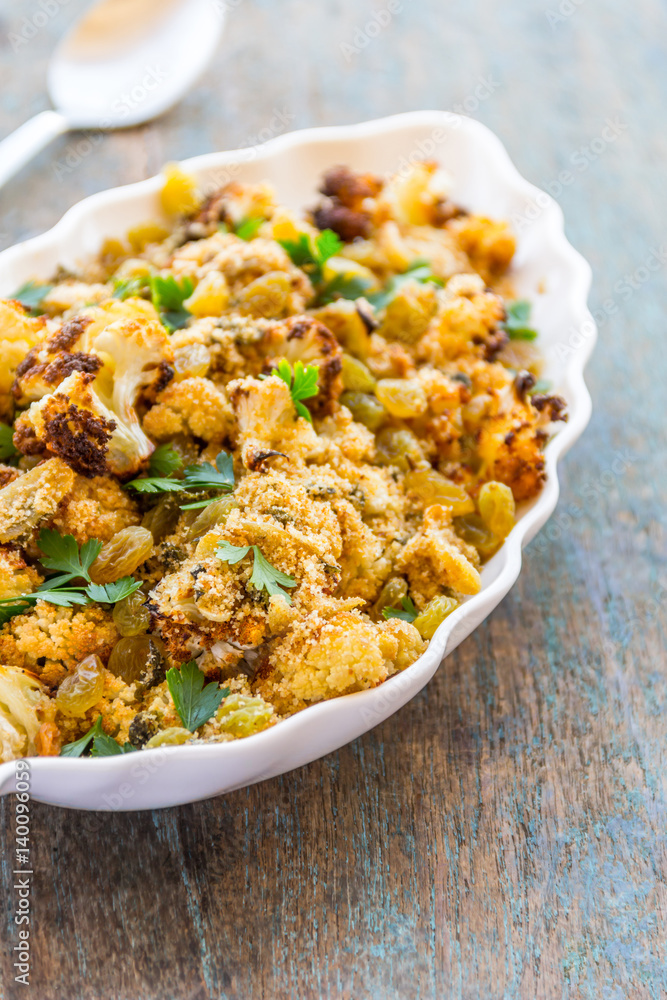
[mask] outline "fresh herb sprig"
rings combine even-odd
[[[388,620],[395,618],[411,623],[418,617],[418,612],[412,600],[408,596],[404,596],[401,601],[403,610],[387,606],[382,611],[383,617]]]
[[[142,584],[130,576],[105,584],[95,584],[91,579],[89,570],[102,549],[103,542],[91,538],[80,547],[73,535],[62,535],[55,530],[43,529],[38,537],[38,544],[43,556],[41,560],[44,568],[56,571],[56,575],[48,578],[33,593],[0,599],[0,625],[17,615],[24,613],[40,599],[61,607],[84,606],[92,602],[114,604],[138,590]],[[83,584],[72,581],[84,580]]]
[[[296,580],[291,576],[277,569],[266,559],[257,545],[238,547],[222,539],[216,549],[216,556],[228,564],[233,565],[239,562],[252,551],[253,555],[253,571],[248,584],[258,590],[265,589],[270,596],[278,595],[283,597],[288,604],[292,604],[292,597],[283,589],[296,587]]]
[[[166,277],[158,276],[150,276],[149,283],[153,304],[157,310],[164,325],[172,332],[185,326],[192,315],[183,305],[184,301],[190,297],[194,290],[194,281],[185,275],[180,283],[171,275]]]
[[[235,235],[245,241],[250,241],[256,236],[259,229],[265,221],[264,217],[259,216],[257,217],[247,217],[239,224],[235,230]]]
[[[285,249],[293,263],[307,273],[316,286],[324,282],[324,266],[328,259],[338,254],[344,245],[335,232],[329,229],[324,229],[313,241],[306,233],[300,233],[297,240],[279,240],[280,245]]]
[[[304,366],[300,360],[296,361],[293,370],[286,358],[282,358],[276,368],[272,368],[271,375],[277,376],[287,384],[297,413],[312,424],[312,416],[308,410],[301,401],[314,396],[318,393],[318,382],[319,370],[317,366],[313,365]],[[267,375],[261,375],[260,378],[267,378]]]
[[[204,685],[204,675],[193,659],[178,668],[170,668],[166,674],[166,681],[173,700],[175,709],[184,727],[193,733],[214,715],[222,700],[230,694],[230,688],[222,688],[215,682]]]
[[[418,260],[413,262],[405,272],[394,276],[389,279],[385,288],[375,293],[367,295],[368,301],[378,309],[384,309],[408,282],[415,281],[422,283],[433,283],[442,286],[443,280],[434,275],[428,262],[422,260]]]
[[[536,339],[538,335],[537,331],[529,325],[531,318],[532,306],[529,300],[521,299],[506,304],[506,319],[501,325],[506,331],[510,339],[530,341]]]
[[[143,477],[128,482],[126,486],[140,493],[163,493],[202,490],[230,493],[235,484],[232,455],[222,451],[216,456],[215,467],[207,462],[187,466],[183,471],[183,479],[171,478],[172,473],[179,470],[180,466],[174,467],[169,471],[168,467],[171,460],[165,454],[159,457],[157,467],[153,464],[156,472],[167,473],[160,475]],[[217,499],[218,496],[181,505],[183,509],[194,509],[205,506]],[[172,451],[172,457],[177,455]],[[149,464],[149,474],[152,469]],[[157,451],[153,456],[154,461]]]
[[[63,746],[60,752],[60,756],[76,758],[81,757],[92,744],[89,756],[94,757],[99,757],[117,755],[135,751],[136,748],[127,742],[122,746],[104,732],[102,728],[102,716],[100,715],[87,733],[76,741]]]
[[[362,276],[342,272],[334,276],[318,293],[315,304],[319,306],[326,305],[340,298],[351,300],[355,300],[366,295],[372,284],[371,280]]]
[[[190,297],[194,290],[194,281],[188,276],[183,277],[180,282],[172,275],[165,276],[157,275],[140,275],[133,278],[117,279],[114,283],[113,297],[122,300],[132,297],[149,297],[158,313],[163,324],[170,333],[185,326],[192,315],[183,305],[184,301]]]
[[[53,288],[53,284],[43,284],[30,280],[24,284],[16,291],[7,297],[19,302],[35,316],[42,314],[41,305],[45,297]]]

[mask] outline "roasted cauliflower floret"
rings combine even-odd
[[[158,392],[174,374],[169,363],[173,357],[167,336],[160,324],[156,322],[121,319],[113,322],[94,337],[93,352],[104,363],[98,374],[75,371],[60,384],[55,392],[34,403],[16,422],[16,445],[26,454],[57,454],[79,474],[90,477],[108,472],[126,478],[138,472],[155,448],[141,429],[135,406],[140,396]]]
[[[54,705],[48,696],[48,692],[36,676],[26,671],[9,666],[0,666],[0,761],[5,762],[27,755],[34,755],[36,751],[35,740],[42,724],[54,717]]]
[[[224,389],[216,386],[208,379],[201,377],[192,377],[170,384],[158,397],[156,403],[147,413],[143,421],[144,430],[152,437],[158,440],[171,439],[180,434],[190,434],[207,442],[223,440],[231,431],[234,421],[232,409]]]
[[[27,564],[20,550],[9,545],[1,545],[0,550],[0,598],[9,598],[32,592],[37,589],[43,578],[35,568]]]
[[[262,641],[267,629],[267,615],[261,603],[253,603],[248,599],[243,583],[243,572],[238,567],[229,565],[212,556],[204,558],[195,556],[183,563],[177,571],[164,577],[151,592],[149,605],[156,630],[175,659],[182,662],[209,650],[220,665],[236,665],[243,656],[245,650],[254,648]]]
[[[318,369],[318,394],[305,403],[315,417],[321,417],[331,414],[335,409],[343,387],[340,375],[342,364],[342,349],[334,336],[322,323],[309,316],[295,316],[269,329],[262,344],[267,356],[266,371],[270,371],[281,358],[286,358],[292,367],[299,360],[305,365],[316,365]]]
[[[468,215],[451,220],[446,227],[456,238],[469,257],[474,267],[481,275],[485,281],[490,282],[504,274],[511,262],[516,248],[516,241],[508,222],[492,220],[478,215]]]
[[[91,479],[76,474],[72,489],[64,496],[57,513],[50,526],[56,529],[62,534],[72,534],[80,545],[90,538],[94,538],[104,542],[108,541],[124,528],[141,523],[141,515],[133,498],[113,478],[98,476]]]
[[[27,542],[38,527],[53,517],[63,499],[72,489],[75,477],[73,471],[59,458],[53,458],[41,464],[10,482],[0,490],[0,543],[15,542]]]
[[[435,365],[443,365],[451,360],[470,353],[472,345],[479,345],[475,353],[488,359],[494,356],[507,341],[507,336],[500,326],[505,316],[505,307],[501,297],[485,288],[484,283],[478,275],[455,275],[441,294],[441,304],[437,315],[416,347],[419,360]]]
[[[54,391],[66,377],[76,371],[97,374],[103,363],[99,356],[87,353],[89,339],[86,335],[86,330],[91,324],[91,319],[84,317],[76,317],[64,322],[58,330],[33,348],[20,363],[17,368],[12,390],[18,405],[25,406]]]
[[[24,308],[17,301],[0,301],[0,357],[2,362],[0,366],[0,417],[5,418],[11,417],[14,407],[14,399],[12,395],[12,386],[17,369],[29,351],[47,335],[48,331],[44,317],[34,318],[28,316]]]
[[[399,640],[392,630],[383,629],[355,611],[340,612],[327,620],[315,611],[294,625],[289,635],[273,646],[269,661],[275,672],[266,682],[258,684],[259,693],[286,706],[291,702],[311,703],[335,696],[376,686],[395,671],[394,660],[398,652]],[[415,653],[422,648],[417,631],[410,627],[417,637],[414,646]],[[401,645],[408,660],[407,643],[402,635]]]
[[[453,529],[451,509],[440,505],[435,505],[425,509],[422,528],[413,535],[401,551],[395,564],[396,571],[406,574],[410,585],[410,594],[417,606],[421,608],[446,587],[463,594],[475,594],[481,589],[481,580],[475,564],[480,564],[476,550],[458,537]]]
[[[227,388],[238,426],[238,443],[244,464],[250,470],[257,471],[271,458],[278,455],[289,456],[304,456],[316,446],[316,435],[311,425],[303,418],[297,415],[288,386],[276,375],[263,380],[248,378],[232,381]]]
[[[13,617],[0,629],[0,662],[10,665],[29,669],[40,676],[43,681],[50,685],[56,683],[65,675],[66,669],[71,668],[93,652],[106,662],[113,646],[119,637],[110,613],[95,605],[79,608],[62,608],[43,601],[37,601],[33,611]]]

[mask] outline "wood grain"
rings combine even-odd
[[[501,134],[522,173],[552,190],[565,209],[568,235],[594,265],[601,341],[589,371],[596,411],[589,431],[565,461],[561,504],[547,530],[529,547],[521,580],[494,614],[446,661],[427,690],[393,718],[350,746],[297,772],[215,800],[155,813],[85,814],[32,805],[34,863],[31,987],[13,984],[12,866],[3,861],[2,999],[167,1000],[316,998],[654,1000],[667,995],[666,858],[665,444],[665,207],[667,12],[659,0],[521,3],[405,1],[388,26],[350,58],[347,48],[384,2],[243,0],[233,5],[222,49],[197,90],[163,120],[144,128],[106,137],[76,164],[77,135],[61,138],[0,194],[0,247],[43,230],[86,193],[152,174],[164,160],[252,142],[278,111],[292,117],[289,127],[346,122],[419,107],[466,108]],[[10,38],[40,7],[0,0],[0,134],[45,106],[44,77],[48,52],[82,3],[64,4],[30,42],[14,51]],[[7,852],[12,844],[12,799],[0,806]],[[608,119],[615,123],[616,139],[598,142]],[[491,94],[480,102],[474,93],[482,80]]]

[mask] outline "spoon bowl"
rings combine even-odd
[[[207,66],[217,46],[224,24],[224,4],[206,0],[99,0],[77,20],[56,49],[49,64],[48,89],[56,110],[43,112],[26,123],[0,143],[0,185],[10,178],[53,138],[71,129],[98,129],[105,130],[135,126],[161,115],[179,101]]]

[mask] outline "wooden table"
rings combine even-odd
[[[228,30],[215,64],[184,103],[159,123],[79,147],[81,136],[63,137],[0,194],[1,246],[48,228],[82,195],[155,173],[165,160],[254,142],[262,130],[350,122],[417,107],[465,108],[499,132],[521,171],[561,200],[571,240],[593,264],[601,340],[588,373],[596,409],[590,428],[562,466],[562,500],[549,528],[529,547],[521,580],[491,617],[447,660],[426,690],[393,718],[344,749],[302,770],[219,799],[155,813],[85,814],[33,804],[34,883],[31,987],[14,985],[9,950],[15,942],[11,866],[3,867],[3,999],[27,996],[42,1000],[203,1000],[207,998],[401,998],[654,1000],[667,994],[665,917],[667,688],[665,654],[665,410],[667,374],[665,261],[667,14],[659,0],[545,0],[544,4],[406,0],[379,34],[365,27],[387,2],[231,0]],[[48,52],[82,3],[63,1],[25,45],[11,39],[42,7],[0,2],[1,135],[46,106],[44,76]],[[11,843],[13,803],[2,805],[3,829]]]

